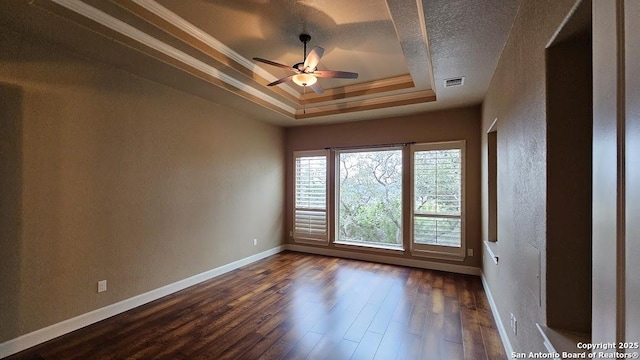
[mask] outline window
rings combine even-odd
[[[328,191],[327,176],[327,150],[323,151],[303,151],[294,153],[295,184],[294,185],[295,206],[294,213],[294,227],[293,236],[295,240],[309,241],[328,242],[328,226],[327,195]]]
[[[294,152],[294,220],[293,237],[296,242],[309,242],[328,245],[330,240],[339,246],[361,246],[386,251],[405,251],[405,245],[410,245],[411,255],[452,260],[464,260],[467,251],[465,241],[465,140],[435,143],[391,145],[365,148]],[[329,194],[335,194],[329,204]]]
[[[411,186],[412,208],[412,239],[411,250],[414,255],[425,255],[438,257],[463,259],[465,255],[464,218],[464,167],[465,145],[464,141],[413,145],[411,149],[412,177]]]
[[[345,244],[360,245],[385,248],[402,249],[403,245],[402,218],[402,148],[384,148],[382,149],[350,150],[337,151],[336,156],[337,183],[336,206],[337,211],[336,242]]]

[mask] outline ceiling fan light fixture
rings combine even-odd
[[[280,63],[265,59],[254,57],[254,60],[273,66],[286,69],[296,74],[294,74],[284,77],[267,84],[267,86],[274,86],[285,82],[292,81],[296,84],[303,87],[304,91],[308,85],[316,94],[322,94],[324,91],[318,82],[317,77],[328,78],[335,78],[354,79],[358,78],[358,74],[350,72],[330,70],[317,70],[318,64],[324,53],[325,49],[318,46],[314,47],[308,55],[306,50],[307,42],[312,38],[307,34],[301,34],[299,37],[304,46],[304,53],[303,62],[296,63],[292,66],[288,66]]]
[[[310,86],[316,83],[317,79],[314,75],[303,73],[304,74],[300,74],[294,75],[292,79],[294,83],[295,83],[300,86]]]

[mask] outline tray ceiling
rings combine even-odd
[[[356,120],[418,112],[479,103],[486,91],[519,5],[519,0],[482,1],[478,0],[451,1],[357,0],[338,2],[331,0],[257,0],[235,1],[211,0],[34,0],[29,5],[4,2],[1,21],[7,25],[31,32],[70,47],[74,50],[149,78],[242,110],[257,118],[283,125],[291,125]],[[303,46],[297,36],[307,32],[312,38],[307,47],[322,46],[326,51],[317,68],[358,72],[358,79],[318,79],[326,93],[318,95],[291,82],[268,88],[267,83],[290,74],[286,70],[253,61],[251,57],[259,57],[290,65],[303,61]],[[443,79],[465,76],[463,87],[444,88]],[[145,67],[139,60],[140,56],[163,65]],[[86,50],[88,40],[102,49]],[[136,53],[123,60],[117,54],[131,53],[132,48]],[[73,29],[88,32],[92,35],[80,36]],[[163,67],[170,66],[173,70],[162,72]],[[177,70],[181,75],[167,78]],[[104,40],[96,40],[96,34]]]

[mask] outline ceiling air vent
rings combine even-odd
[[[462,86],[464,83],[464,77],[457,77],[455,78],[445,79],[444,82],[444,87],[447,88],[451,87]]]

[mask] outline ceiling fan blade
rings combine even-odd
[[[282,68],[287,69],[291,71],[297,72],[297,70],[289,66],[272,61],[256,57],[254,57],[253,60],[264,63],[270,65]]]
[[[312,85],[308,86],[309,87],[316,93],[318,94],[322,94],[324,91],[324,90],[319,83],[320,82],[317,82]]]
[[[324,53],[324,48],[320,47],[314,47],[307,56],[304,62],[304,69],[315,70],[320,60]]]
[[[316,71],[312,73],[317,77],[326,78],[338,78],[357,79],[358,77],[358,73],[348,72],[343,71],[325,70],[316,70]]]
[[[285,77],[275,81],[268,84],[266,85],[269,86],[274,86],[288,81],[292,79],[295,75],[292,75]]]

